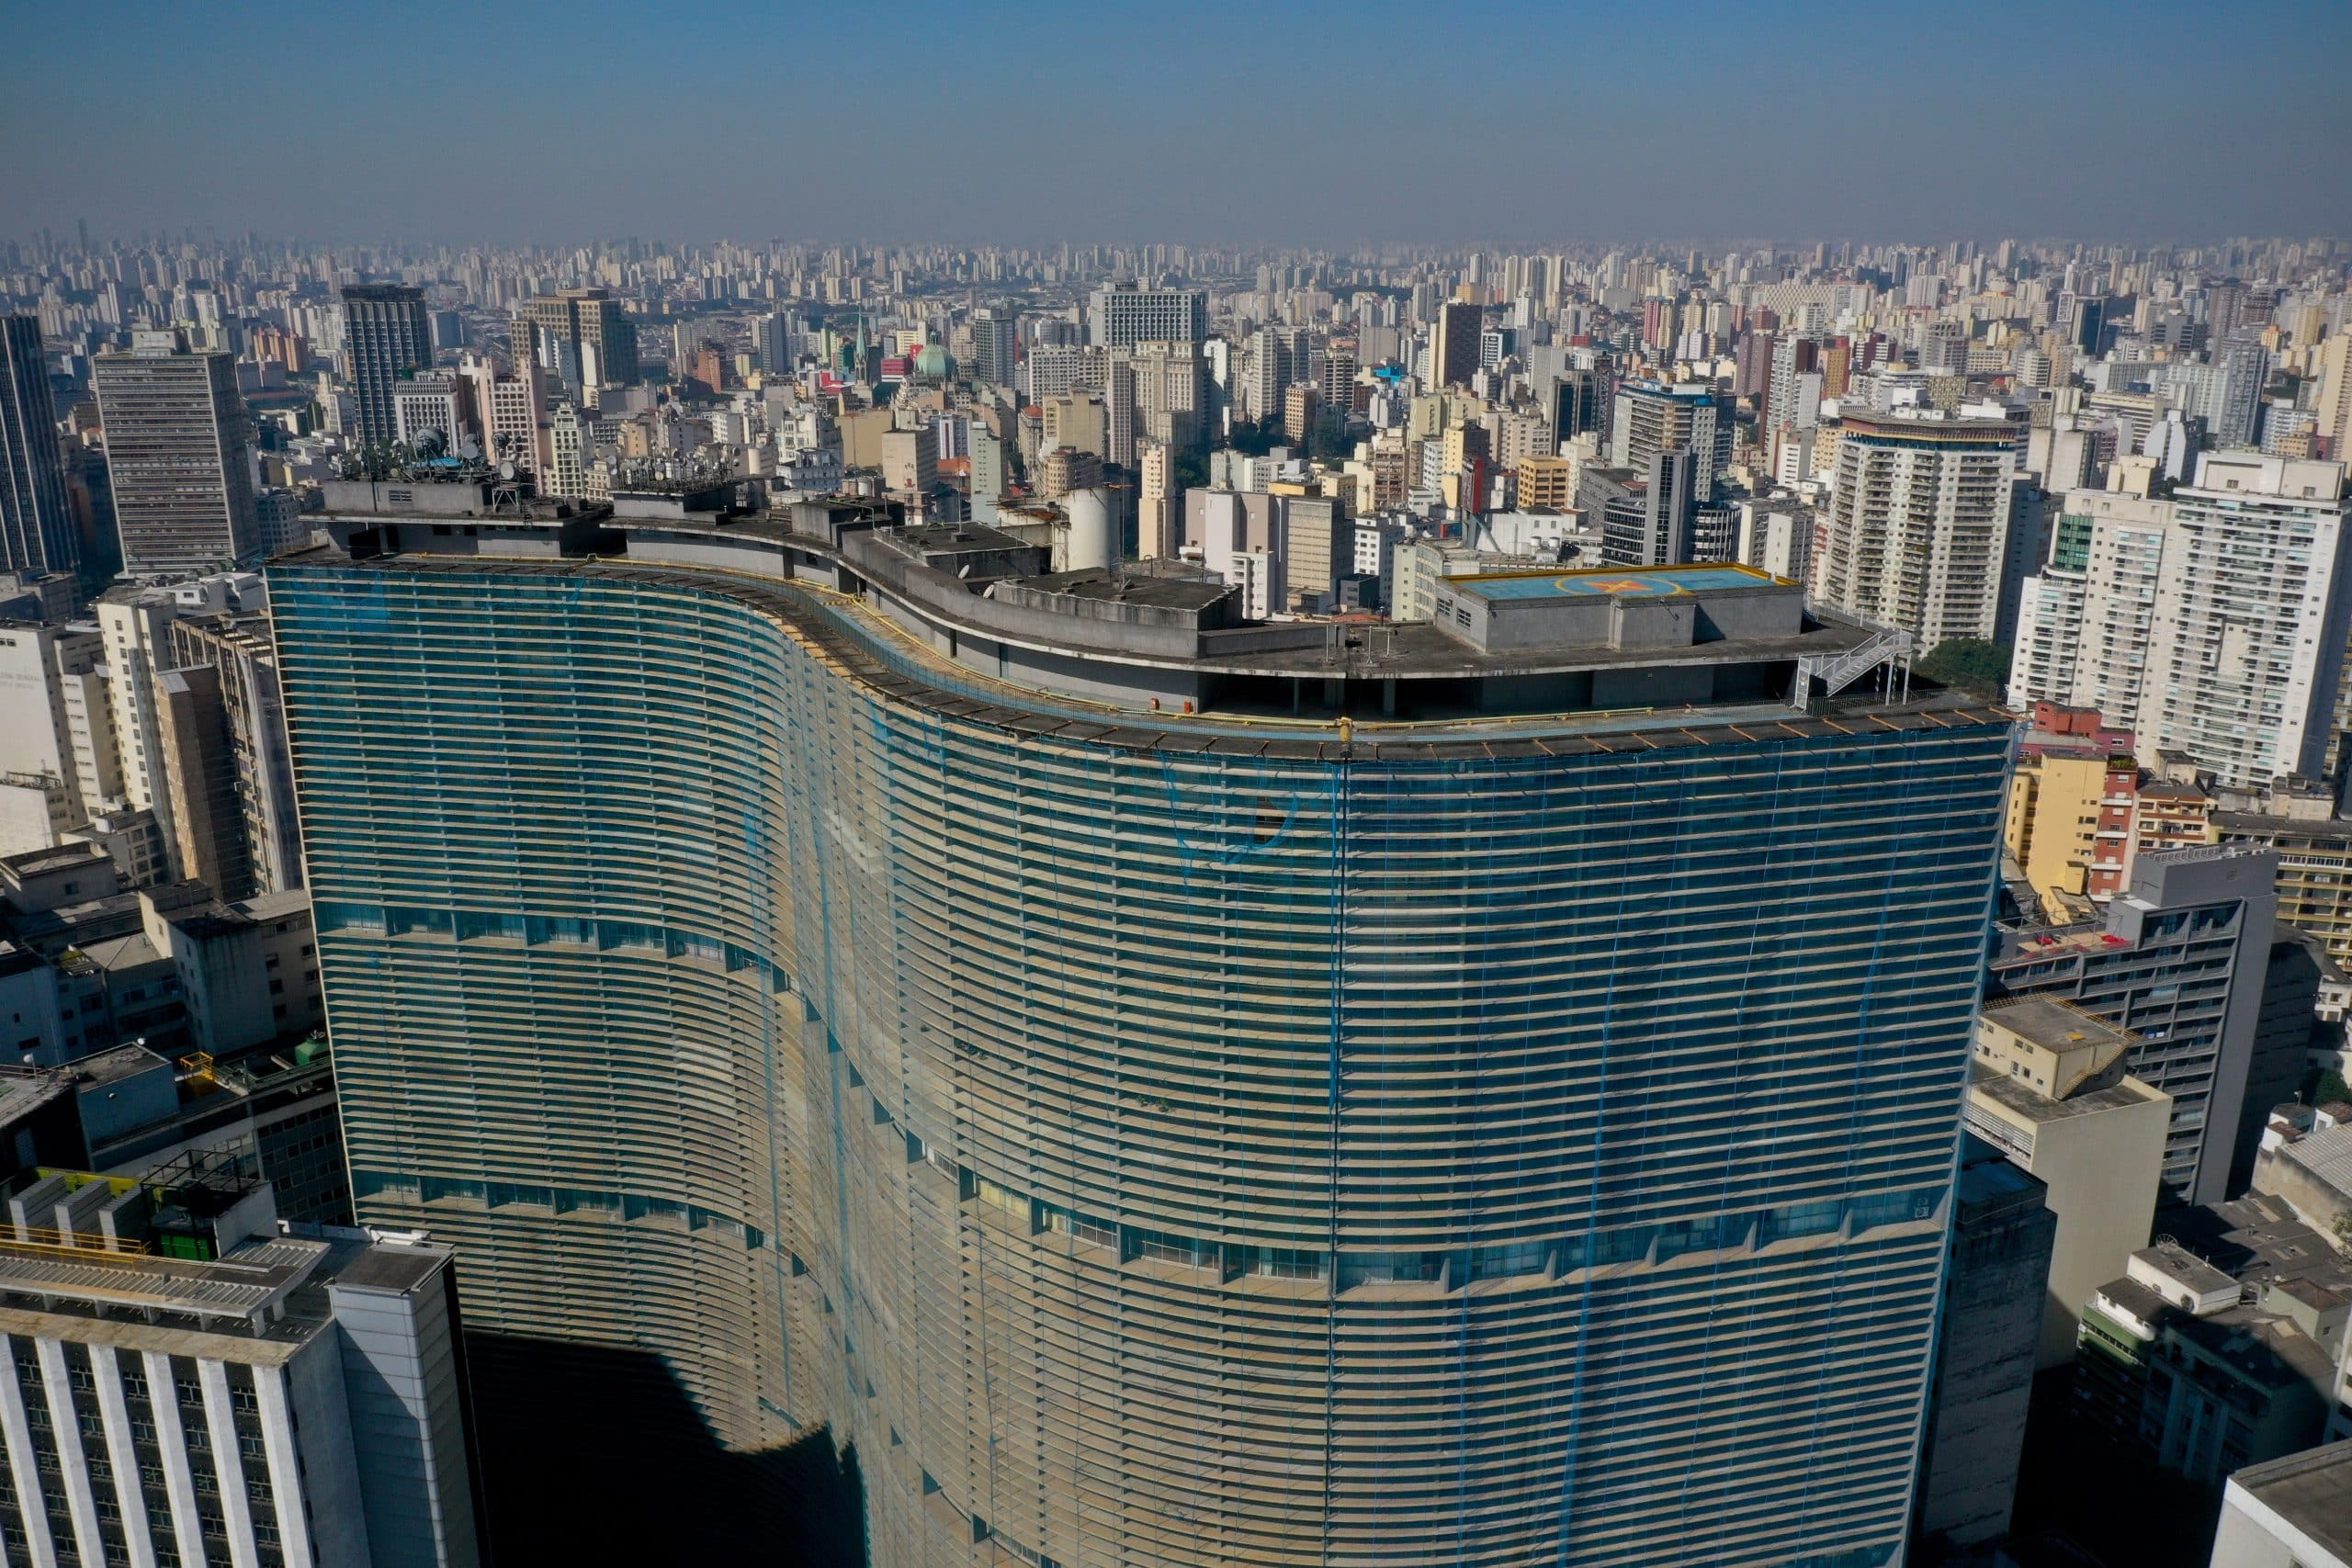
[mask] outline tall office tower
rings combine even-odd
[[[2100,922],[2005,931],[1990,960],[1994,996],[2053,995],[2074,1002],[2132,1036],[2126,1058],[2129,1072],[2172,1098],[2162,1169],[2166,1199],[2188,1203],[2222,1202],[2233,1190],[2232,1166],[2241,1136],[2258,1130],[2269,1102],[2253,1105],[2254,1125],[2246,1127],[2248,1075],[2254,1070],[2277,923],[2277,851],[2230,846],[2153,852],[2135,857],[2127,895],[2110,901]]]
[[[529,322],[538,335],[569,346],[577,358],[580,378],[590,387],[610,384],[630,385],[639,378],[639,363],[636,329],[621,301],[603,288],[567,288],[556,295],[525,299],[517,308],[517,318]]]
[[[430,518],[329,521],[342,541],[272,565],[273,597],[357,1204],[370,1224],[427,1226],[465,1257],[477,1386],[495,1454],[518,1424],[565,1490],[644,1399],[678,1399],[724,1449],[752,1450],[827,1424],[859,1454],[875,1562],[965,1565],[975,1547],[1069,1567],[1425,1562],[1432,1540],[1457,1564],[1892,1562],[1905,1540],[1950,1216],[1954,1130],[1993,885],[2009,723],[1948,693],[1881,702],[1872,691],[1871,631],[1738,567],[1442,581],[1440,622],[1343,649],[1331,622],[1243,624],[1237,588],[1170,569],[1091,583],[1046,574],[1051,552],[995,529],[898,529],[870,503],[804,503],[768,537],[694,519],[610,519],[612,557],[433,554]],[[671,1560],[747,1509],[744,1460],[702,1463],[644,1443],[627,1487],[582,1518],[610,1553],[635,1495]],[[1367,745],[1350,714],[1389,719]]]
[[[2218,406],[2209,413],[2216,444],[2225,448],[2253,446],[2256,437],[2262,394],[2269,376],[2271,357],[2254,330],[2233,335],[2213,346],[2211,361],[2223,374]]]
[[[1019,359],[1018,311],[1010,307],[983,307],[975,312],[972,322],[974,379],[984,384],[1009,388],[1014,386]]]
[[[2063,324],[2068,340],[2086,359],[2096,359],[2101,353],[2109,301],[2102,298],[2085,297],[2073,299],[2069,304],[2066,318]]]
[[[10,1562],[470,1568],[483,1559],[451,1250],[420,1237],[377,1240],[364,1231],[307,1224],[281,1233],[270,1187],[232,1168],[185,1160],[140,1179],[48,1171],[11,1199],[0,1229],[0,1410],[10,1503],[5,1530]]]
[[[22,574],[74,573],[81,562],[68,497],[39,320],[29,315],[0,314],[0,570]]]
[[[1654,380],[1632,380],[1618,386],[1612,414],[1610,456],[1612,464],[1645,475],[1657,453],[1671,447],[1688,448],[1694,456],[1693,493],[1701,502],[1713,498],[1720,477],[1729,468],[1734,433],[1733,412],[1727,402],[1704,383],[1667,384]]]
[[[1135,466],[1139,418],[1137,375],[1132,355],[1123,351],[1114,351],[1106,367],[1102,397],[1104,414],[1104,442],[1102,453],[1107,461],[1127,468]]]
[[[1602,508],[1603,536],[1602,558],[1612,562],[1643,566],[1668,565],[1697,559],[1693,547],[1695,457],[1688,447],[1668,447],[1652,455],[1640,491],[1613,500]]]
[[[1477,305],[1452,299],[1439,306],[1431,337],[1430,376],[1433,386],[1467,386],[1479,367],[1479,351],[1484,312]]]
[[[1847,416],[1838,447],[1838,479],[1826,515],[1813,586],[1826,604],[1909,631],[1925,649],[1956,637],[1992,639],[2000,628],[2016,480],[2014,469],[2016,426],[2008,421],[1937,417],[1906,410],[1903,414]]]
[[[1323,361],[1318,388],[1319,398],[1324,407],[1336,411],[1343,416],[1356,410],[1358,399],[1356,355],[1347,350],[1335,347],[1328,351]]]
[[[1565,368],[1554,382],[1551,396],[1552,425],[1557,441],[1566,442],[1579,434],[1607,429],[1612,413],[1604,373],[1599,369],[1572,367]]]
[[[352,391],[356,423],[353,434],[359,443],[389,443],[398,439],[395,395],[401,379],[434,364],[429,319],[421,288],[394,285],[353,285],[343,288],[344,340],[343,377]]]
[[[797,361],[798,331],[796,320],[789,312],[775,311],[759,317],[755,324],[754,346],[757,367],[766,376],[789,375]]]
[[[1147,342],[1197,344],[1207,337],[1207,299],[1204,291],[1167,288],[1121,282],[1102,286],[1090,299],[1087,343],[1091,346],[1129,349]]]
[[[172,333],[141,332],[131,351],[99,355],[93,366],[125,572],[132,574],[199,572],[258,562],[265,547],[253,490],[251,419],[237,387],[234,362],[228,354],[185,352]]]

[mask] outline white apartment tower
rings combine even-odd
[[[2060,499],[2047,560],[2038,573],[2024,580],[2009,690],[2013,705],[2046,700],[2097,709],[2113,725],[2129,728],[2138,722],[2154,630],[2156,594],[2170,511],[2167,502],[2117,491],[2075,490]]]
[[[2147,689],[2137,728],[2142,750],[2179,750],[2233,786],[2254,785],[2283,773],[2316,774],[2322,767],[2352,618],[2352,591],[2347,591],[2352,534],[2346,528],[2345,464],[2240,452],[2209,453],[2199,464],[2197,486],[2176,491],[2157,591]]]
[[[2011,702],[2049,699],[2098,707],[2110,723],[2133,730],[2144,761],[2160,750],[2180,751],[2232,786],[2251,787],[2285,773],[2316,774],[2323,766],[2352,622],[2352,529],[2347,529],[2344,463],[2225,451],[2202,457],[2195,483],[2164,501],[2103,491],[2076,491],[2066,496],[2044,570],[2026,581]]]
[[[1994,639],[1999,627],[2014,497],[2015,425],[2003,420],[1936,417],[1928,410],[1847,417],[1838,448],[1836,484],[1809,581],[1825,604],[1910,631],[1924,649],[1956,637]]]

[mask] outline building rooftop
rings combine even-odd
[[[1971,1089],[1987,1098],[2025,1122],[2040,1125],[2147,1103],[2165,1098],[2162,1092],[2138,1079],[2128,1077],[2112,1086],[2080,1091],[2063,1099],[2052,1099],[2029,1085],[1984,1063],[1976,1063],[1972,1067]]]
[[[901,527],[894,512],[836,498],[747,516],[614,520],[593,547],[445,548],[415,529],[329,525],[333,540],[281,558],[278,571],[314,567],[653,579],[743,598],[805,628],[818,622],[900,680],[1018,714],[1026,732],[1054,713],[1079,726],[1238,726],[1261,744],[1325,743],[1346,724],[1392,743],[1425,744],[1438,728],[1495,739],[1515,730],[1646,730],[1679,744],[1759,739],[1758,728],[1835,717],[1828,733],[1854,733],[1854,725],[2007,726],[2008,715],[1922,682],[1915,693],[1873,675],[1902,656],[1896,634],[1805,604],[1800,588],[1739,566],[1544,572],[1498,580],[1476,630],[1320,616],[1247,619],[1238,590],[1172,562],[1049,574],[1046,548],[1006,528],[977,525]]]
[[[1492,601],[1566,596],[1679,596],[1747,589],[1792,589],[1797,585],[1752,568],[1736,565],[1612,567],[1574,570],[1558,573],[1490,573],[1446,580],[1448,587]]]
[[[2352,1441],[2338,1442],[2239,1470],[2230,1479],[2231,1484],[2249,1495],[2312,1540],[2324,1545],[2339,1558],[2352,1557]]]
[[[2129,1047],[2138,1037],[2129,1031],[2116,1029],[2112,1024],[2064,998],[2039,994],[1996,999],[1984,1004],[1984,1014],[2009,1031],[2036,1044],[2057,1050],[2111,1047],[2120,1050]]]
[[[2305,1134],[2283,1145],[2278,1151],[2279,1156],[2301,1167],[2337,1192],[2352,1193],[2352,1125],[2342,1125]]]

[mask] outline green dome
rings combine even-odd
[[[954,361],[944,346],[934,341],[924,344],[914,357],[913,370],[916,375],[933,379],[944,380],[952,378],[955,367]]]

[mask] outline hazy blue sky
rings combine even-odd
[[[348,241],[389,237],[554,241],[595,237],[1347,242],[2069,235],[2121,240],[2352,230],[2352,0],[2227,4],[1675,3],[1384,5],[890,3],[760,7],[603,3],[7,3],[0,14],[0,233],[88,220],[97,234],[189,224]]]

